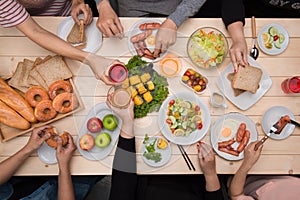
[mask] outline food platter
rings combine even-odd
[[[287,115],[293,120],[295,119],[294,115],[293,114],[288,108],[281,106],[274,106],[270,108],[264,113],[262,120],[262,127],[264,131],[266,134],[269,133],[270,129],[282,116]],[[271,133],[270,138],[278,140],[286,139],[288,137],[292,134],[295,128],[295,126],[289,123],[283,128],[283,129],[280,134],[272,134]]]
[[[191,92],[181,92],[167,98],[162,105],[159,111],[158,122],[160,128],[163,135],[170,141],[175,144],[184,145],[189,145],[195,143],[203,138],[207,132],[210,126],[210,112],[207,105],[201,100],[199,96]],[[168,110],[169,102],[175,99],[181,99],[189,101],[194,103],[200,107],[201,113],[202,123],[202,127],[201,129],[197,129],[189,134],[188,136],[175,136],[170,129],[167,123],[166,122],[168,116],[167,115]]]
[[[237,156],[232,155],[218,150],[218,142],[229,140],[236,137],[236,133],[241,122],[246,124],[246,129],[250,131],[250,138],[248,144],[252,142],[257,141],[258,137],[258,133],[256,129],[255,123],[249,118],[243,114],[239,113],[231,112],[233,113],[228,113],[222,116],[215,121],[211,129],[211,143],[213,148],[218,155],[228,160],[238,160],[243,159],[244,155],[243,151]],[[222,138],[222,133],[221,135],[222,129],[226,126],[230,127],[232,134],[226,138]],[[238,144],[238,142],[236,142],[232,144],[232,148],[237,148]]]
[[[118,140],[122,124],[122,120],[115,114],[113,112],[110,108],[107,107],[106,103],[100,103],[98,104],[97,104],[93,107],[91,109],[86,117],[86,118],[80,129],[76,142],[77,148],[81,155],[87,159],[90,160],[99,160],[103,159],[108,156],[113,149],[115,145]],[[97,117],[102,120],[105,116],[109,114],[112,114],[116,116],[118,120],[118,125],[116,129],[112,131],[106,130],[105,128],[105,132],[106,132],[110,135],[111,139],[111,140],[110,144],[106,147],[104,148],[100,148],[95,145],[90,151],[86,151],[81,149],[79,144],[79,140],[81,136],[87,133],[93,135],[91,136],[96,137],[96,134],[90,133],[87,128],[87,123],[89,119],[93,117]]]
[[[249,92],[245,92],[241,94],[238,96],[234,96],[234,93],[230,82],[227,77],[229,73],[233,73],[234,69],[233,64],[231,63],[221,72],[216,81],[217,85],[221,91],[226,97],[229,100],[240,109],[242,110],[246,110],[250,108],[252,106],[269,90],[272,84],[272,80],[265,70],[259,63],[249,56],[248,57],[248,61],[250,65],[256,67],[260,68],[263,72],[261,80],[259,84],[259,89],[255,92],[257,93],[253,94]]]
[[[86,47],[81,50],[93,53],[94,53],[98,51],[102,44],[102,34],[98,29],[96,25],[97,20],[95,19],[94,18],[92,22],[90,25],[86,26],[85,31],[87,38],[87,43]],[[66,39],[74,24],[75,23],[72,17],[70,16],[69,16],[59,24],[57,31],[57,35],[62,39],[66,41]],[[81,16],[80,14],[79,18]]]
[[[274,23],[269,23],[271,24],[267,24],[264,26],[262,28],[258,33],[258,44],[260,49],[265,53],[271,55],[277,55],[282,53],[288,47],[289,41],[289,35],[286,29],[282,26],[278,24]],[[267,48],[265,40],[270,41],[266,43],[271,45]],[[273,37],[272,34],[272,29],[277,30],[273,33]],[[264,39],[264,37],[266,37],[269,39]],[[275,36],[275,41],[273,38]],[[280,42],[281,38],[283,38],[282,41],[281,40]],[[270,31],[271,29],[271,33],[270,35]]]
[[[154,144],[155,150],[155,151],[161,154],[161,160],[157,162],[156,162],[153,160],[148,159],[142,154],[145,152],[147,152],[146,148],[146,144],[143,143],[141,149],[142,157],[144,162],[150,166],[155,167],[160,167],[164,165],[169,162],[169,161],[171,157],[171,148],[169,143],[165,149],[161,149],[157,147],[157,143],[159,138],[163,139],[162,137],[158,136],[152,136],[154,137],[150,137],[148,143],[151,143],[155,141],[155,146]]]
[[[140,25],[145,23],[149,23],[156,22],[161,24],[162,22],[158,19],[152,18],[154,19],[149,18],[151,19],[142,19],[136,22],[130,29],[128,33],[128,46],[130,51],[133,55],[137,55],[137,53],[133,44],[131,41],[131,37],[143,32],[139,28]],[[154,38],[154,42],[149,43],[149,41],[150,40],[146,39],[145,42],[148,49],[152,52],[154,51],[155,47],[155,40]],[[148,62],[156,62],[163,58],[167,53],[167,51],[160,55],[160,57],[153,60],[148,58],[142,57],[142,59]],[[148,37],[146,38],[150,38],[150,37],[155,38],[157,31],[157,29],[154,29],[149,37]]]

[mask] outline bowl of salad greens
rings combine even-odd
[[[210,27],[204,27],[198,29],[194,32],[192,34],[189,38],[187,45],[187,52],[189,57],[194,64],[199,67],[207,69],[216,67],[220,65],[223,61],[227,54],[228,50],[228,44],[227,40],[222,32],[217,29]]]

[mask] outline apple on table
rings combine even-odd
[[[87,129],[92,133],[96,133],[101,131],[103,127],[103,123],[102,123],[101,119],[100,119],[96,117],[93,117],[89,119],[87,123]]]
[[[103,121],[103,125],[105,129],[112,131],[118,126],[118,121],[117,117],[112,114],[109,114],[104,117],[102,123]]]
[[[79,141],[79,145],[81,149],[87,151],[91,150],[94,146],[95,145],[95,141],[93,136],[89,134],[86,134],[82,135]]]
[[[95,141],[96,146],[100,148],[104,148],[108,146],[111,142],[111,136],[106,132],[102,132],[96,136]]]

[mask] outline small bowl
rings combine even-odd
[[[175,55],[171,54],[167,54],[161,61],[160,59],[160,70],[163,75],[169,77],[174,77],[179,75],[181,71],[182,66],[180,58]]]
[[[190,59],[193,63],[195,65],[202,68],[208,69],[212,68],[217,67],[222,63],[226,56],[228,52],[228,42],[226,38],[222,32],[217,29],[210,27],[204,27],[198,29],[194,32],[192,34],[189,38],[187,45],[187,52]]]
[[[208,85],[208,79],[200,73],[191,68],[190,68],[186,70],[182,76],[180,82],[181,80],[181,83],[198,94],[201,94],[205,92]]]

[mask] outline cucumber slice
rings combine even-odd
[[[281,47],[281,45],[280,40],[276,40],[275,44],[273,45],[278,49],[282,48]]]
[[[278,34],[278,30],[274,27],[273,26],[269,28],[268,31],[271,36],[279,35]]]
[[[279,42],[282,43],[284,42],[285,38],[286,37],[282,34],[279,34]]]

